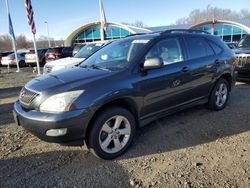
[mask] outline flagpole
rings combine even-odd
[[[16,63],[17,69],[16,73],[17,72],[21,71],[20,70],[18,60],[17,52],[16,48],[16,44],[14,40],[13,36],[11,36],[12,40],[12,44],[13,50],[15,54]],[[10,19],[9,5],[8,0],[6,0],[6,4],[7,12],[8,19]],[[8,66],[8,73],[9,71],[9,64]],[[9,26],[10,28],[10,24],[9,22]],[[14,31],[13,34],[14,36]],[[10,23],[10,20],[9,21]]]
[[[34,45],[35,55],[37,66],[38,75],[40,75],[40,67],[38,57],[37,49],[36,42],[36,38],[34,33],[33,36],[33,41]]]
[[[36,62],[37,66],[37,73],[39,77],[40,74],[40,68],[38,56],[36,43],[36,39],[35,35],[36,33],[36,29],[34,20],[33,15],[34,14],[33,11],[31,3],[31,0],[25,0],[25,3],[26,11],[28,19],[28,23],[31,27],[31,30],[33,34],[33,41],[35,53]]]
[[[99,4],[100,18],[100,25],[101,23],[100,29],[101,41],[105,40],[104,39],[104,28],[103,17],[102,4],[101,0],[99,0]]]
[[[20,71],[18,58],[17,53],[16,46],[13,40],[12,39],[13,50],[14,48],[16,62],[17,70],[16,72],[19,72]]]

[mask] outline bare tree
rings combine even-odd
[[[31,41],[30,41],[26,38],[27,37],[23,35],[19,35],[18,37],[17,35],[16,41],[17,45],[17,49],[27,49],[31,47]]]
[[[213,7],[209,5],[204,9],[202,10],[197,9],[193,10],[188,16],[188,17],[181,18],[176,21],[176,24],[196,24],[203,21],[208,20],[217,19],[221,19],[225,20],[226,19],[230,20],[235,19],[250,19],[250,11],[247,9],[243,9],[240,11],[239,12],[233,11],[229,9],[222,9],[217,7]]]
[[[147,27],[146,23],[145,25],[143,21],[139,20],[138,20],[133,23],[122,22],[122,24],[129,25],[141,28],[143,28]]]
[[[7,35],[0,35],[0,51],[11,51],[12,49],[12,43],[11,38]]]

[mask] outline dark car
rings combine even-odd
[[[136,129],[166,115],[194,105],[206,103],[210,110],[223,110],[227,104],[230,92],[235,80],[235,54],[218,37],[206,34],[197,34],[190,31],[177,32],[173,31],[164,32],[135,35],[116,41],[104,47],[91,56],[78,67],[65,71],[60,71],[36,78],[26,84],[20,93],[19,99],[14,105],[14,116],[17,123],[37,136],[42,140],[66,144],[83,144],[84,140],[86,145],[96,156],[106,159],[112,159],[122,154],[132,142]]]
[[[236,55],[237,61],[237,65],[236,69],[238,72],[238,78],[236,78],[240,81],[250,81],[250,35],[245,35],[239,42],[234,50],[234,51]]]
[[[61,58],[70,57],[72,56],[73,48],[71,47],[57,47],[53,48],[49,48],[46,53],[45,58],[46,56],[46,62],[47,62]]]
[[[226,42],[226,43],[230,49],[232,49],[236,48],[237,44],[237,42]]]
[[[30,50],[30,52],[25,55],[25,60],[26,64],[31,66],[36,65],[36,61],[35,50]],[[38,58],[38,59],[40,66],[43,66],[45,63],[45,55],[48,49],[39,49],[37,50]]]

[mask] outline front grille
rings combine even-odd
[[[245,54],[241,55],[237,55],[236,57],[237,61],[237,67],[240,68],[250,68],[250,54]]]
[[[34,91],[29,90],[24,87],[23,87],[20,93],[19,97],[19,101],[26,106],[30,105],[39,94],[39,93],[34,92]]]

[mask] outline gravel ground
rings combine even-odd
[[[122,157],[112,161],[107,161],[95,158],[85,147],[67,147],[43,142],[21,128],[15,125],[12,116],[13,103],[17,98],[21,87],[29,80],[35,77],[31,72],[31,68],[25,68],[19,73],[15,73],[14,69],[7,75],[5,68],[1,68],[0,79],[0,187],[207,187],[229,188],[234,187],[250,188],[250,85],[243,83],[238,83],[232,92],[228,107],[224,110],[219,112],[212,112],[201,106],[193,108],[159,120],[139,130],[132,146]]]

